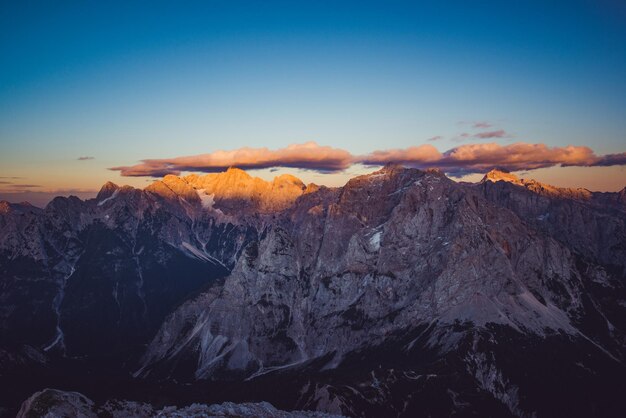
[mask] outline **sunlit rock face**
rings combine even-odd
[[[305,192],[306,187],[300,179],[288,174],[284,174],[275,178],[271,183],[251,176],[244,171],[236,168],[231,168],[224,172],[200,176],[193,174],[185,177],[184,180],[205,195],[213,196],[216,208],[228,213],[274,213],[285,209],[293,204],[297,198]]]
[[[626,217],[623,193],[601,193],[557,188],[494,170],[478,184],[458,184],[436,171],[423,171],[390,165],[372,174],[356,177],[339,189],[305,185],[294,176],[281,176],[268,183],[235,168],[216,174],[163,177],[143,190],[107,183],[95,199],[57,198],[43,209],[0,202],[0,335],[2,360],[9,370],[61,360],[98,364],[102,359],[134,377],[133,385],[178,381],[190,385],[227,382],[287,409],[311,409],[352,416],[405,416],[467,414],[494,416],[613,414],[624,388],[626,309]]]

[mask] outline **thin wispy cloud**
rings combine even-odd
[[[462,142],[472,137],[471,133],[463,132],[456,136],[451,138],[452,141],[457,142]]]
[[[32,184],[15,184],[11,182],[2,182],[2,184],[7,184],[9,187],[14,188],[21,188],[25,189],[36,188],[42,187],[40,185]]]
[[[626,153],[598,156],[589,147],[581,146],[549,147],[545,144],[517,143],[506,145],[494,143],[466,144],[441,152],[430,143],[401,149],[378,150],[365,155],[354,155],[345,150],[319,145],[313,142],[303,144],[295,144],[279,150],[270,150],[266,148],[245,148],[229,151],[218,151],[214,153],[166,159],[149,159],[132,166],[113,167],[111,170],[119,171],[122,176],[146,177],[160,177],[166,174],[179,174],[184,171],[217,172],[233,166],[245,169],[277,168],[281,167],[315,171],[323,173],[342,171],[357,163],[367,166],[378,166],[390,163],[396,163],[411,167],[422,168],[439,168],[452,175],[487,172],[496,166],[511,171],[529,170],[557,166],[603,166],[626,165]]]
[[[78,161],[82,161],[93,160],[96,158],[92,156],[81,156],[77,158]]]
[[[480,132],[473,135],[474,138],[482,139],[501,138],[506,138],[511,136],[508,133],[502,129],[498,130],[488,131],[484,132]]]
[[[443,136],[439,135],[437,135],[432,137],[431,137],[426,140],[433,142],[436,141],[443,139]]]
[[[35,184],[31,184],[15,183],[14,181],[6,180],[0,180],[0,189],[9,192],[15,192],[26,191],[37,188],[39,188],[42,186]],[[13,180],[18,179],[22,179],[22,177],[0,177],[0,178],[5,179],[9,179]]]
[[[458,142],[462,142],[475,139],[496,139],[513,138],[513,135],[509,134],[509,133],[502,129],[497,130],[486,131],[474,133],[463,132],[452,138],[451,137],[452,141]]]
[[[491,123],[484,121],[478,121],[473,123],[472,127],[478,129],[487,129],[492,127],[493,126]]]

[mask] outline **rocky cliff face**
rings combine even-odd
[[[512,178],[509,173],[505,179],[498,171],[491,171],[476,188],[489,200],[497,205],[511,210],[527,223],[557,239],[591,262],[600,263],[606,266],[614,266],[622,271],[623,276],[626,265],[626,240],[624,220],[626,205],[623,199],[626,189],[616,193],[599,193],[581,189],[570,189],[558,188],[535,181]]]
[[[191,386],[225,382],[288,409],[312,409],[355,416],[404,416],[466,414],[497,415],[619,415],[623,407],[626,314],[626,211],[622,192],[610,194],[557,188],[494,171],[476,185],[457,184],[440,173],[389,166],[377,172],[352,179],[343,188],[307,187],[294,177],[284,175],[268,183],[235,169],[205,176],[165,177],[143,190],[106,184],[95,200],[56,199],[43,210],[26,205],[0,205],[0,268],[2,272],[0,331],[11,347],[26,344],[45,354],[42,360],[32,353],[23,357],[39,363],[55,353],[64,359],[80,356],[87,361],[116,353],[120,369],[133,372],[137,384],[178,381]]]
[[[592,280],[577,270],[573,255],[558,242],[529,230],[516,218],[490,205],[477,194],[460,187],[441,174],[391,168],[350,181],[341,191],[330,192],[327,196],[305,196],[279,223],[266,226],[260,240],[249,244],[222,288],[186,303],[164,326],[146,354],[146,365],[187,348],[199,357],[195,377],[209,377],[223,369],[243,372],[247,376],[333,354],[332,364],[338,364],[345,353],[370,345],[380,344],[388,334],[438,321],[449,324],[459,321],[470,321],[476,325],[491,323],[506,324],[516,329],[542,334],[547,331],[578,333],[569,317],[582,311],[583,280]],[[564,288],[560,293],[552,290],[554,281]]]

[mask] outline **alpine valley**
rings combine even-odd
[[[626,188],[614,194],[559,188],[493,169],[478,183],[457,183],[436,170],[422,171],[389,164],[377,172],[353,178],[339,189],[305,184],[295,177],[283,174],[269,183],[235,168],[216,174],[163,177],[142,190],[107,182],[94,200],[58,197],[42,209],[26,204],[0,203],[0,414],[8,416],[174,416],[296,416],[403,417],[442,416],[626,417]]]

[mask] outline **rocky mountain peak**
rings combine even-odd
[[[392,173],[405,170],[405,166],[404,168],[401,164],[395,163],[387,163],[379,170],[371,174],[373,174]]]
[[[298,197],[304,193],[306,186],[301,180],[291,174],[284,174],[275,178],[270,182],[257,177],[253,177],[242,169],[231,167],[224,172],[207,174],[203,176],[191,175],[184,179],[189,185],[202,194],[213,196],[217,208],[226,211],[246,212],[251,211],[264,213],[280,211],[292,205]]]
[[[119,189],[119,186],[111,181],[107,181],[101,188],[96,198],[99,201],[110,197],[115,191]]]
[[[251,176],[245,171],[239,168],[235,167],[230,167],[223,173],[226,175],[230,177],[252,179],[253,177]]]
[[[11,206],[9,202],[2,200],[4,201],[0,201],[0,213],[7,213],[11,210]]]
[[[516,184],[522,184],[521,180],[515,175],[509,172],[498,169],[493,169],[486,174],[481,181],[483,183],[489,181],[494,182],[503,181]]]
[[[575,200],[586,202],[593,200],[594,193],[584,188],[567,188],[559,187],[544,183],[531,179],[520,178],[508,172],[497,169],[493,169],[484,176],[479,184],[484,184],[488,182],[493,183],[501,182],[500,181],[522,187],[535,194],[557,198]]]
[[[34,206],[28,202],[12,203],[2,200],[4,201],[0,201],[0,214],[6,215],[11,214],[37,213],[42,210],[39,208]]]
[[[276,185],[281,185],[290,184],[295,185],[302,188],[306,187],[302,181],[297,177],[290,174],[282,174],[282,175],[275,177],[272,182]]]
[[[306,190],[305,188],[304,194],[314,193],[315,192],[319,191],[321,187],[314,183],[308,183],[310,184],[306,185]]]
[[[199,202],[199,198],[193,186],[191,185],[184,179],[174,175],[166,175],[162,180],[158,180],[148,186],[145,190],[160,196],[168,200],[174,200],[181,198],[190,203],[195,202]]]

